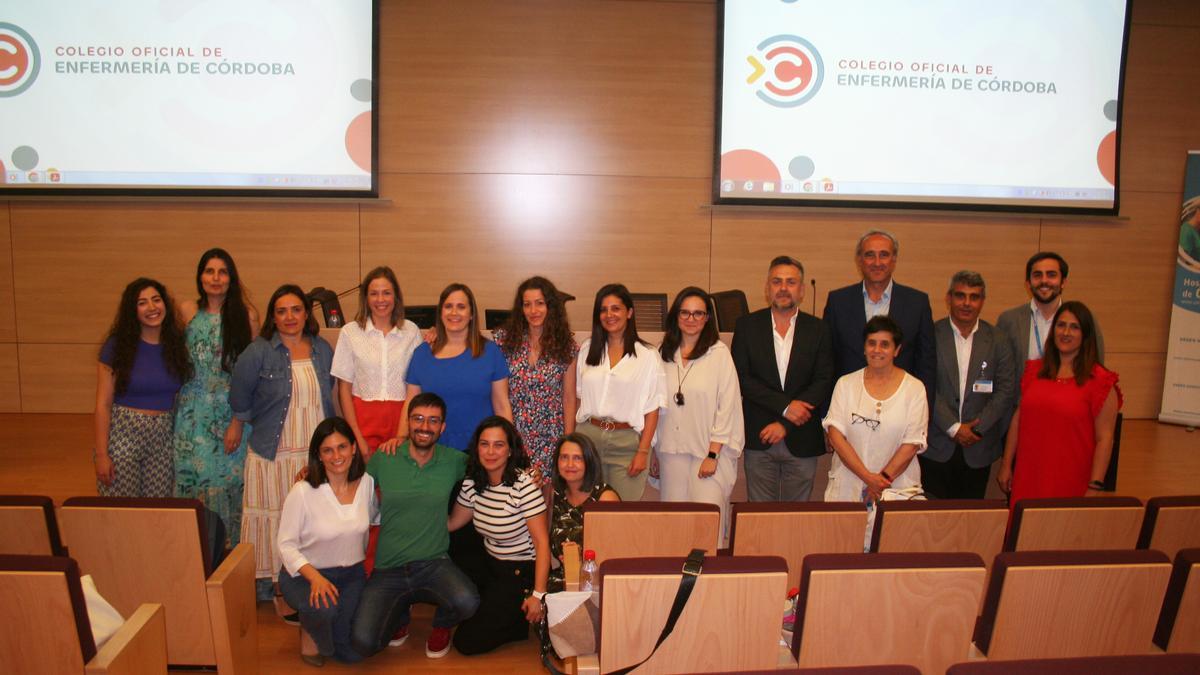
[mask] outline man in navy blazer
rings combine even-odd
[[[902,330],[904,341],[894,363],[916,377],[925,385],[929,406],[932,411],[936,379],[936,351],[930,302],[926,293],[894,282],[892,278],[898,258],[898,243],[894,236],[884,231],[872,230],[861,236],[856,248],[855,260],[864,281],[829,292],[823,317],[832,337],[836,378],[866,367],[863,332],[867,319],[880,314],[887,314]]]
[[[750,501],[806,501],[810,495],[818,459],[825,451],[819,411],[832,392],[833,368],[831,344],[827,329],[819,319],[800,310],[804,289],[802,264],[793,258],[781,255],[770,262],[765,292],[769,307],[738,318],[731,349],[740,384],[745,428],[744,466],[747,478],[747,493]]]

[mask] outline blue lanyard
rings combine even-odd
[[[1039,358],[1044,358],[1044,345],[1039,330],[1036,311],[1031,308],[1031,320],[1035,334]]]

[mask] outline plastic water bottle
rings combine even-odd
[[[327,325],[328,328],[337,328],[343,326],[343,321],[339,311],[336,309],[331,309],[328,316]]]
[[[584,555],[584,559],[580,569],[579,590],[585,592],[593,592],[597,590],[598,582],[597,576],[598,572],[596,561],[596,554],[594,550],[585,550]]]

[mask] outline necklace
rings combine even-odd
[[[688,364],[687,368],[682,371],[682,375],[680,377],[680,367],[678,362],[676,362],[677,376],[679,376],[679,380],[676,394],[675,392],[674,399],[676,405],[681,406],[685,405],[685,398],[682,392],[682,385],[694,365],[695,361],[694,360]],[[684,359],[683,358],[681,353],[680,360]]]

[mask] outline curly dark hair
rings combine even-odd
[[[253,328],[250,323],[248,311],[249,304],[245,290],[241,283],[237,268],[230,254],[220,247],[207,250],[201,256],[197,266],[196,283],[198,295],[197,304],[199,308],[207,308],[207,295],[204,289],[202,279],[203,272],[212,259],[220,259],[226,266],[229,277],[229,286],[220,311],[221,325],[221,369],[231,373],[237,358],[253,339]]]
[[[111,366],[114,373],[114,391],[121,395],[127,390],[142,331],[137,308],[139,296],[145,288],[153,288],[164,301],[164,317],[159,338],[163,348],[163,357],[168,371],[182,382],[190,380],[193,374],[193,367],[187,348],[183,329],[180,323],[173,300],[163,284],[154,279],[139,277],[125,287],[113,322],[104,341],[113,340],[113,356]]]
[[[480,462],[478,446],[483,432],[491,428],[499,428],[504,431],[510,450],[510,454],[502,474],[501,483],[510,487],[515,485],[519,472],[529,468],[530,462],[520,435],[513,423],[502,417],[493,415],[486,418],[478,425],[473,434],[467,451],[468,455],[465,476],[473,480],[476,493],[481,494],[489,485],[489,478],[486,470]]]
[[[573,334],[568,324],[565,306],[561,296],[553,283],[544,277],[535,276],[521,282],[516,291],[510,316],[504,325],[504,341],[498,344],[509,358],[529,336],[529,325],[524,313],[524,295],[527,291],[534,290],[541,292],[545,301],[547,310],[543,332],[540,341],[543,356],[554,362],[568,364],[573,360],[572,349],[574,342]]]

